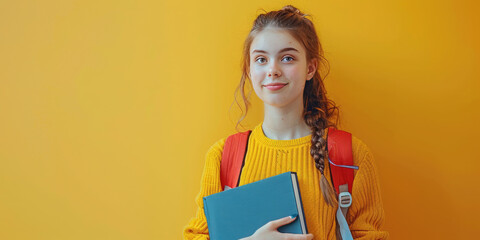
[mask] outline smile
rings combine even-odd
[[[288,84],[284,84],[268,85],[264,85],[264,87],[270,90],[274,91],[282,89],[285,86],[289,84],[287,83]]]

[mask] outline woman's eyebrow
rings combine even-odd
[[[285,48],[284,48],[278,52],[280,53],[288,51],[293,51],[300,52],[297,49],[291,47]],[[256,52],[260,53],[264,53],[268,54],[269,53],[263,50],[260,50],[256,49],[252,51],[252,54]]]

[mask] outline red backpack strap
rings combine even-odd
[[[336,191],[338,200],[338,207],[336,215],[337,227],[337,239],[353,239],[347,221],[347,215],[348,209],[351,205],[352,201],[352,189],[354,177],[354,169],[358,169],[358,166],[353,166],[352,135],[348,132],[329,127],[327,135],[327,147],[330,170],[332,181]]]
[[[352,189],[354,174],[354,169],[342,167],[339,166],[353,166],[352,142],[351,133],[333,128],[329,128],[327,136],[327,146],[331,172],[332,174],[332,178],[337,194],[341,192],[339,186],[346,184],[348,184],[348,192],[351,193]]]
[[[339,203],[343,214],[345,218],[349,207],[353,199],[351,196],[354,177],[354,169],[358,169],[358,166],[353,166],[352,139],[352,135],[348,132],[332,128],[329,127],[327,137],[327,147],[332,179],[337,195],[341,199]]]
[[[222,190],[225,190],[225,187],[233,188],[237,187],[239,182],[241,171],[243,167],[248,144],[248,140],[251,130],[237,133],[227,137],[224,147],[220,167],[220,175],[222,187]]]

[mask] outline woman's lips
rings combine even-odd
[[[274,85],[265,85],[263,86],[270,90],[274,90],[272,91],[278,90],[282,88],[288,84],[276,84]]]

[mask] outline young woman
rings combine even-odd
[[[291,239],[339,239],[336,221],[336,213],[338,205],[330,176],[326,147],[326,135],[329,127],[336,127],[338,120],[338,110],[333,101],[326,98],[326,92],[320,72],[326,66],[322,48],[313,23],[295,7],[288,5],[277,11],[272,11],[258,16],[244,44],[243,74],[238,88],[241,92],[247,108],[249,103],[244,94],[244,87],[248,78],[257,96],[264,102],[264,120],[253,129],[249,138],[247,152],[239,186],[289,171],[297,172],[309,234],[289,234],[277,232],[277,228],[293,221],[289,216],[266,223],[246,240]],[[353,238],[370,239],[386,239],[389,233],[381,230],[385,220],[376,167],[373,156],[366,145],[352,134],[353,164],[360,167],[356,172],[352,189],[352,203],[346,217]],[[198,210],[196,215],[184,229],[184,239],[209,239],[207,223],[203,209],[203,197],[222,191],[220,179],[220,162],[226,137],[213,144],[207,152],[200,191],[196,199]]]

